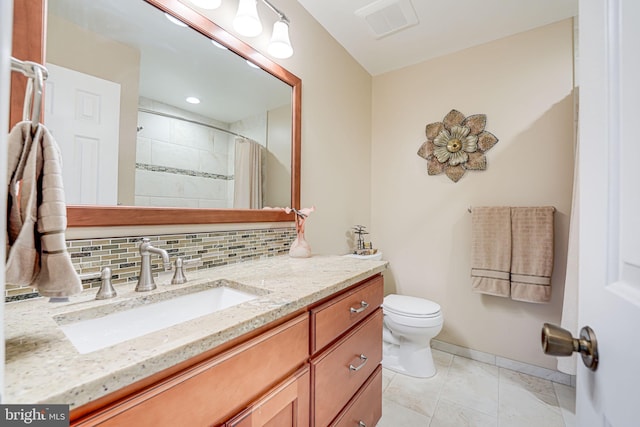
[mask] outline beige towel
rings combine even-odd
[[[8,207],[6,279],[7,286],[36,286],[41,295],[51,297],[65,297],[79,293],[82,289],[80,280],[73,266],[69,255],[66,250],[65,234],[66,226],[66,209],[61,171],[61,156],[57,144],[50,133],[43,125],[39,125],[35,135],[31,138],[31,122],[21,122],[16,125],[9,134],[8,143]]]
[[[512,236],[511,281],[511,299],[539,303],[549,302],[551,298],[551,277],[553,269],[554,247],[554,207],[514,207],[511,212]]]
[[[472,251],[471,264],[472,289],[477,292],[498,296],[509,297],[510,293],[510,283],[509,278],[511,262],[511,219],[509,207],[475,207],[472,212]]]

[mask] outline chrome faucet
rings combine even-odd
[[[152,252],[162,257],[165,271],[171,270],[171,265],[168,253],[166,250],[153,247],[150,243],[150,238],[143,238],[139,248],[141,259],[141,268],[137,285],[135,291],[139,292],[150,291],[156,289],[156,285],[152,273],[150,256]]]

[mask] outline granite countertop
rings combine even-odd
[[[50,303],[46,297],[5,304],[5,336],[6,354],[4,403],[12,404],[65,403],[73,409],[218,346],[320,300],[386,269],[387,261],[363,260],[339,256],[315,256],[299,259],[281,256],[198,271],[187,271],[188,283],[181,285],[170,285],[172,272],[162,273],[156,280],[159,289],[142,293],[134,292],[135,284],[115,285],[118,297],[100,301],[94,300],[96,289],[88,290],[64,303]],[[107,313],[141,298],[151,301],[205,287],[218,279],[254,289],[259,295],[256,299],[87,354],[80,354],[58,325],[72,318],[82,318],[82,313],[101,311]]]

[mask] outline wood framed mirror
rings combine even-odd
[[[293,221],[292,216],[280,211],[258,209],[198,208],[121,206],[74,205],[68,204],[67,209],[68,227],[198,224]],[[233,52],[253,63],[291,88],[291,126],[290,176],[291,207],[300,207],[300,196],[301,80],[293,74],[225,31],[204,16],[177,0],[134,0],[146,3],[181,20],[198,33],[223,45]],[[13,56],[21,59],[46,64],[46,36],[45,36],[47,0],[15,0],[14,15],[14,25]],[[11,121],[12,125],[21,119],[25,79],[15,75],[12,79],[11,102]]]

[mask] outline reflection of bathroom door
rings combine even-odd
[[[49,76],[46,82],[45,103],[45,124],[51,131],[62,151],[63,163],[63,181],[67,204],[84,204],[117,205],[117,200],[120,88],[119,84],[48,63]]]
[[[637,426],[640,422],[640,407],[638,399],[638,383],[640,379],[640,255],[640,146],[638,139],[638,119],[640,115],[640,36],[640,3],[636,0],[617,0],[603,1],[581,0],[579,4],[579,40],[578,77],[580,88],[580,182],[579,327],[589,325],[596,333],[600,361],[596,372],[589,371],[579,362],[577,377],[577,425],[581,427],[602,426]]]

